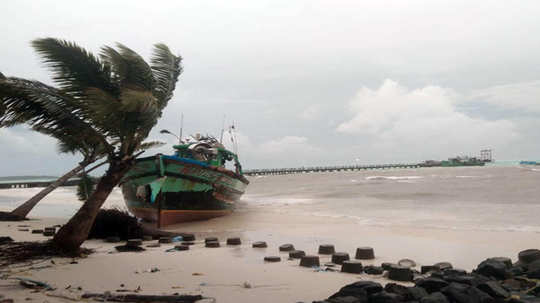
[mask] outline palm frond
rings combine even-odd
[[[139,148],[136,149],[136,151],[149,150],[147,149],[157,148],[166,145],[166,143],[161,141],[148,141],[140,144]]]
[[[18,124],[26,123],[35,130],[44,134],[52,136],[61,141],[70,142],[67,144],[76,144],[76,142],[84,142],[88,147],[100,145],[104,148],[109,150],[113,148],[107,142],[105,137],[81,117],[75,101],[69,96],[54,88],[37,81],[32,81],[11,77],[6,79],[0,80],[0,99],[5,110],[5,114],[0,117],[0,126],[12,126]]]
[[[169,49],[165,44],[160,43],[153,46],[154,48],[151,60],[151,68],[153,72],[155,83],[153,93],[158,100],[160,109],[164,108],[172,97],[179,75],[182,73],[183,69],[181,65],[182,57],[173,55]]]
[[[142,57],[132,50],[117,42],[118,51],[111,47],[107,46],[102,47],[100,55],[102,61],[106,63],[111,68],[114,78],[121,87],[127,87],[132,89],[147,90],[152,90],[154,85],[154,81],[151,68]]]
[[[99,88],[115,97],[119,92],[117,85],[112,81],[109,67],[101,62],[97,57],[83,48],[72,42],[51,38],[43,38],[32,41],[32,45],[38,54],[42,56],[44,64],[51,69],[53,73],[53,79],[63,91],[72,96],[77,97],[81,97],[85,95],[85,91],[91,87]]]

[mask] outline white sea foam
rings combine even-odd
[[[247,203],[254,204],[259,206],[278,205],[287,205],[310,204],[316,201],[314,199],[306,198],[302,198],[280,197],[259,197],[250,195],[246,195],[241,199]]]
[[[395,181],[400,180],[412,180],[425,178],[422,176],[369,176],[364,179],[369,180],[391,180]]]
[[[505,225],[495,226],[471,224],[462,224],[456,225],[457,222],[449,221],[445,224],[442,222],[437,224],[421,222],[414,218],[409,217],[405,218],[393,218],[389,221],[388,218],[381,218],[357,216],[353,215],[335,214],[320,212],[309,213],[310,216],[338,219],[353,220],[358,224],[363,226],[378,227],[397,227],[430,229],[447,230],[476,231],[499,232],[527,232],[540,233],[540,226],[522,225]]]

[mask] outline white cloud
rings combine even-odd
[[[451,90],[435,86],[429,86],[418,89],[410,90],[391,80],[385,80],[383,84],[376,90],[363,87],[350,103],[349,108],[354,115],[351,119],[340,124],[337,128],[338,132],[349,134],[363,135],[372,142],[370,149],[383,151],[387,153],[396,152],[402,154],[414,154],[426,156],[440,157],[444,155],[452,156],[456,153],[471,153],[485,147],[504,149],[509,142],[517,138],[514,124],[507,120],[500,120],[490,121],[471,117],[456,110],[455,105],[458,95]]]
[[[473,101],[485,103],[495,106],[502,109],[520,110],[540,112],[540,80],[534,81],[517,83],[495,86],[483,89],[475,90],[468,96],[467,101]]]

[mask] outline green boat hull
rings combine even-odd
[[[211,166],[199,161],[171,156],[157,155],[156,156],[138,159],[133,168],[127,173],[122,182],[122,192],[129,211],[139,218],[149,221],[157,221],[161,226],[189,221],[207,219],[228,214],[234,209],[235,202],[239,200],[249,183],[245,177],[222,167]]]

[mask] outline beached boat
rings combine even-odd
[[[196,137],[174,147],[175,151],[174,155],[166,155],[158,154],[153,156],[137,159],[135,165],[126,175],[121,183],[122,192],[129,211],[137,217],[147,221],[157,221],[159,226],[163,226],[182,222],[208,219],[229,214],[233,209],[235,204],[244,192],[249,182],[243,175],[241,166],[236,154],[224,148],[222,144],[212,137]],[[226,168],[228,162],[234,165],[234,169]]]

